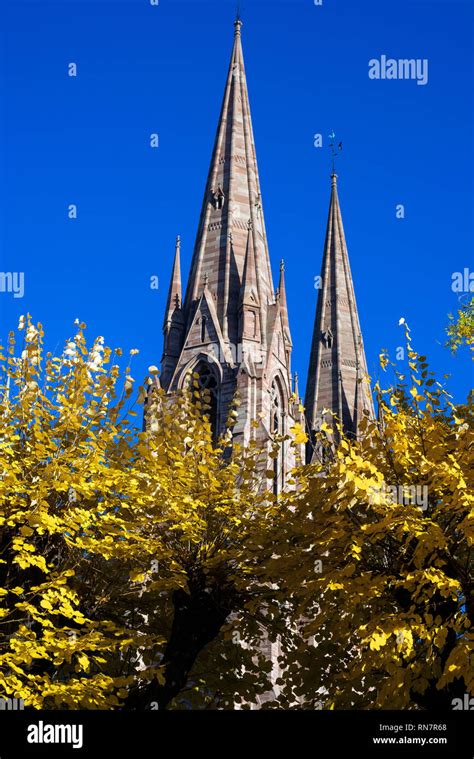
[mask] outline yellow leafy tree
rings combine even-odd
[[[460,346],[467,346],[472,352],[474,349],[474,297],[471,297],[470,301],[462,305],[455,316],[449,314],[449,324],[446,330],[448,337],[447,345],[455,354]]]
[[[449,395],[429,370],[425,357],[416,354],[406,325],[409,377],[399,375],[397,386],[384,392],[377,386],[380,405],[379,422],[365,420],[360,440],[343,439],[334,450],[330,427],[322,429],[318,441],[326,456],[311,466],[292,520],[281,526],[282,548],[274,570],[283,577],[294,620],[300,620],[301,636],[298,646],[285,652],[280,703],[301,703],[322,708],[451,708],[453,698],[474,693],[474,600],[473,593],[474,533],[473,484],[474,444],[472,423],[460,416]],[[384,369],[390,361],[384,353],[381,363]]]
[[[149,640],[140,625],[131,625],[127,615],[108,613],[109,597],[122,590],[130,609],[139,595],[139,587],[128,582],[128,572],[139,566],[144,552],[159,550],[150,539],[145,539],[138,530],[140,515],[131,510],[131,500],[140,483],[134,479],[128,413],[121,416],[131,391],[129,381],[118,397],[119,351],[114,355],[99,338],[88,351],[81,324],[59,358],[43,352],[43,328],[21,317],[18,338],[11,332],[7,346],[0,349],[0,550],[0,695],[23,698],[27,706],[49,708],[110,708],[120,704],[132,679],[128,661],[136,659],[145,645],[160,645],[159,639]],[[134,677],[152,677],[156,674],[146,671]]]
[[[274,497],[263,452],[254,441],[244,451],[232,442],[233,408],[224,437],[214,440],[207,413],[210,400],[195,378],[189,389],[170,399],[152,378],[148,389],[135,389],[129,365],[122,381],[121,352],[108,349],[100,337],[88,349],[82,324],[59,357],[44,353],[42,328],[26,318],[0,355],[0,696],[22,697],[28,707],[158,709],[249,707],[262,699],[266,708],[322,707],[409,708],[449,707],[451,698],[473,691],[473,505],[472,484],[473,454],[472,417],[464,417],[415,351],[406,330],[410,375],[386,392],[377,387],[381,411],[379,421],[365,420],[359,441],[343,438],[336,448],[330,426],[323,426],[316,444],[321,460],[292,474],[285,492]],[[141,430],[142,405],[146,398],[148,428]],[[294,427],[294,443],[305,442],[305,431]],[[390,361],[384,352],[381,363],[386,369]],[[278,439],[270,455],[277,455]]]
[[[279,513],[277,499],[266,489],[267,475],[256,443],[242,451],[232,444],[233,409],[227,434],[215,443],[206,413],[208,399],[197,386],[170,400],[153,383],[148,398],[149,431],[141,432],[142,409],[137,413],[133,399],[144,402],[144,389],[135,392],[129,366],[121,383],[120,352],[105,347],[101,337],[88,349],[82,324],[59,357],[44,353],[42,327],[21,319],[18,339],[12,332],[7,346],[0,353],[0,695],[22,697],[27,706],[47,708],[183,708],[189,705],[230,705],[235,696],[249,702],[268,689],[270,665],[261,648],[262,635],[276,637],[279,590],[262,569],[272,543],[264,540]],[[213,641],[217,647],[210,658],[205,649]]]

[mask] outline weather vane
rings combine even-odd
[[[332,174],[335,174],[335,161],[337,157],[342,150],[343,145],[341,141],[336,145],[336,136],[333,129],[328,136],[331,141],[329,147],[331,151],[332,161]]]

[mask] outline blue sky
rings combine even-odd
[[[162,348],[162,322],[176,233],[181,235],[184,273],[188,271],[232,44],[236,2],[163,0],[153,7],[148,0],[0,0],[0,159],[0,270],[25,272],[25,295],[21,300],[0,292],[0,336],[3,340],[27,310],[45,326],[48,349],[58,351],[73,332],[76,316],[87,323],[89,336],[103,335],[107,344],[141,351],[134,359],[134,375],[139,382],[150,364],[159,364]],[[473,383],[472,365],[465,352],[453,358],[443,346],[447,314],[458,306],[458,295],[451,290],[452,272],[474,269],[472,212],[473,202],[473,81],[472,2],[436,0],[356,3],[351,0],[292,0],[288,2],[242,0],[243,43],[268,235],[275,281],[280,259],[285,258],[290,318],[294,345],[293,364],[304,390],[317,295],[313,277],[319,275],[330,191],[328,135],[332,128],[344,146],[338,165],[340,199],[370,373],[376,378],[381,347],[393,353],[404,341],[398,318],[405,317],[413,331],[415,347],[427,356],[437,374],[451,373],[448,387],[460,403]],[[428,59],[429,82],[423,87],[412,80],[370,80],[368,60],[381,57]],[[319,150],[312,145],[314,133],[323,133],[325,146]],[[149,135],[157,131],[161,147],[150,149]],[[68,63],[77,63],[77,78],[67,77]],[[70,203],[77,204],[78,219],[67,218]],[[396,219],[396,205],[405,205],[405,219]],[[152,275],[159,276],[159,291],[149,289]]]

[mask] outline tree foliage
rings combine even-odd
[[[268,664],[258,648],[252,657],[250,640],[261,640],[257,606],[275,594],[262,573],[261,535],[274,518],[276,498],[265,490],[266,479],[257,445],[242,451],[232,444],[230,431],[237,412],[232,412],[227,435],[215,445],[205,409],[208,400],[197,387],[170,401],[161,390],[151,392],[148,413],[153,415],[152,433],[139,432],[135,422],[133,379],[127,366],[123,388],[119,368],[121,352],[104,347],[102,337],[88,350],[82,324],[59,358],[43,352],[43,330],[29,321],[19,324],[24,337],[18,357],[14,333],[0,359],[3,393],[0,416],[0,521],[1,531],[0,686],[5,694],[24,698],[27,706],[105,708],[124,705],[129,708],[164,707],[185,690],[205,703],[216,698],[207,679],[189,680],[197,655],[225,628],[234,679],[245,680],[241,687],[245,697],[266,691]],[[232,615],[239,615],[248,640],[246,650],[232,642]],[[210,680],[215,680],[215,663],[210,668]],[[144,402],[144,389],[140,388],[137,400]],[[229,654],[223,651],[218,654],[224,663]]]
[[[449,324],[446,331],[448,336],[447,346],[455,353],[463,345],[470,348],[472,352],[474,349],[474,297],[472,297],[469,303],[462,305],[458,311],[456,316],[449,314]]]
[[[474,620],[473,572],[474,551],[473,432],[466,420],[459,418],[447,392],[430,371],[425,358],[415,352],[406,326],[410,376],[397,375],[397,386],[383,392],[378,386],[381,422],[366,420],[360,441],[343,440],[328,464],[313,465],[298,512],[298,521],[289,525],[288,544],[293,543],[294,559],[306,553],[322,561],[322,572],[311,575],[306,564],[291,580],[291,585],[302,590],[293,594],[294,617],[306,620],[300,643],[290,657],[290,662],[282,682],[284,690],[313,704],[322,697],[314,692],[315,682],[322,686],[324,706],[340,708],[451,708],[451,697],[474,692],[473,624]],[[322,430],[323,443],[328,446],[332,433]],[[388,356],[383,355],[382,366],[388,365]],[[316,646],[306,645],[311,638]]]
[[[88,349],[83,324],[58,358],[44,352],[42,328],[29,320],[20,322],[21,346],[13,333],[0,356],[0,695],[22,697],[28,706],[40,708],[229,708],[263,702],[265,708],[339,707],[424,708],[444,704],[455,694],[473,691],[472,643],[473,443],[471,420],[460,417],[444,388],[434,379],[425,359],[413,350],[407,328],[410,377],[398,376],[396,386],[380,394],[381,420],[365,420],[360,440],[343,438],[336,449],[329,425],[319,432],[320,462],[294,470],[284,493],[274,496],[264,452],[253,442],[243,450],[231,440],[237,411],[233,407],[224,437],[214,442],[206,411],[210,400],[197,384],[172,399],[165,395],[154,378],[136,392],[129,365],[122,380],[120,351],[106,348],[101,337]],[[139,428],[146,395],[148,431]],[[294,427],[292,439],[300,444],[305,433]],[[278,438],[270,455],[278,456]]]

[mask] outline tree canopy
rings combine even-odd
[[[88,348],[83,324],[58,357],[44,352],[42,328],[27,318],[0,352],[0,695],[23,698],[27,706],[42,708],[248,708],[256,702],[268,708],[372,708],[431,708],[473,689],[473,499],[472,490],[473,448],[472,417],[464,418],[413,347],[407,327],[410,377],[398,375],[393,388],[376,388],[380,403],[379,420],[364,420],[359,440],[343,437],[336,448],[333,428],[323,424],[317,446],[324,454],[310,466],[295,468],[284,492],[275,496],[263,452],[254,442],[242,449],[231,439],[237,411],[232,408],[225,435],[215,442],[206,412],[210,400],[198,384],[174,397],[164,395],[152,369],[148,384],[136,389],[129,364],[121,373],[121,351],[108,349],[100,337]],[[305,432],[295,426],[288,442],[301,443]],[[148,429],[140,429],[145,399]],[[384,352],[380,360],[385,369],[390,361]],[[270,455],[278,455],[278,438]]]

